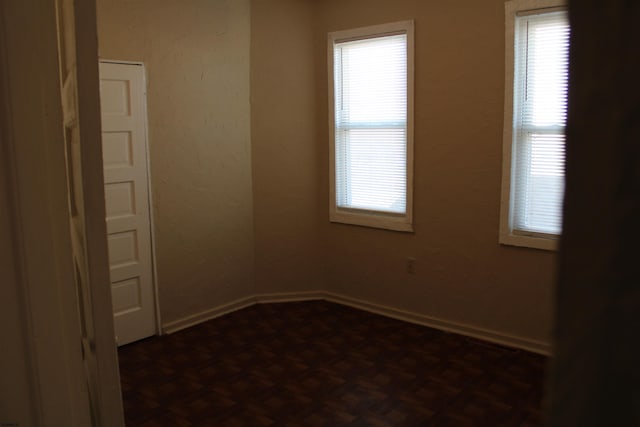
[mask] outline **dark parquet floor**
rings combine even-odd
[[[119,351],[123,396],[127,426],[305,426],[393,426],[536,426],[540,421],[546,357],[502,347],[322,301],[255,305],[167,336],[155,337],[122,347]]]

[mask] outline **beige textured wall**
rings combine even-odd
[[[317,3],[316,55],[319,136],[318,143],[322,147],[321,192],[328,195],[328,159],[326,57],[326,32],[408,19],[415,19],[416,50],[415,55],[415,234],[408,234],[329,223],[325,208],[329,199],[323,201],[324,224],[320,232],[327,237],[327,284],[330,290],[361,299],[439,318],[549,343],[552,315],[555,253],[499,246],[498,239],[501,169],[504,81],[504,0],[464,0],[453,2],[414,0],[326,0]],[[406,274],[406,257],[416,257],[416,274]]]
[[[149,138],[158,272],[162,321],[167,323],[248,295],[252,292],[254,264],[250,131],[249,78],[250,15],[249,0],[189,0],[179,1],[135,0],[98,0],[99,45],[101,58],[144,62],[147,70]]]
[[[325,167],[319,161],[320,150],[316,141],[318,124],[316,112],[314,78],[316,71],[313,32],[313,2],[305,0],[253,0],[252,4],[251,71],[253,185],[256,246],[256,289],[258,293],[286,292],[323,289],[325,280],[323,271],[324,249],[320,233],[320,221],[328,208],[324,203],[324,194],[318,178],[320,166]]]
[[[145,61],[149,77],[149,118],[161,299],[166,322],[253,292],[251,258],[255,248],[255,293],[266,293],[325,289],[360,299],[547,343],[552,323],[554,253],[498,245],[504,79],[504,16],[502,0],[443,2],[408,0],[252,0],[250,30],[251,138],[248,125],[249,33],[248,1],[170,2],[99,0],[100,45],[102,57]],[[331,31],[414,18],[416,22],[415,233],[409,234],[328,223],[328,164],[326,34]],[[406,274],[406,257],[416,257],[416,274]],[[255,230],[255,244],[252,248],[252,226]]]

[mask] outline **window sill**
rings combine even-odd
[[[522,247],[552,251],[557,251],[559,239],[558,237],[542,237],[522,235],[510,233],[500,235],[499,243],[503,245]]]
[[[370,214],[358,212],[357,213],[351,212],[339,211],[330,213],[330,222],[348,224],[395,231],[406,232],[414,232],[413,225],[407,217],[401,216],[387,216],[383,214]]]

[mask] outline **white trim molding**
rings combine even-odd
[[[374,303],[331,292],[319,291],[304,292],[276,293],[259,294],[236,300],[212,309],[165,324],[163,328],[164,332],[169,334],[256,304],[293,302],[317,300],[323,300],[407,322],[417,324],[449,333],[453,333],[513,348],[520,349],[547,356],[551,355],[552,351],[550,343],[517,336],[474,326],[450,321]]]
[[[170,334],[204,322],[233,312],[238,310],[252,306],[258,303],[272,303],[291,302],[315,300],[322,300],[325,296],[323,292],[298,292],[296,293],[282,293],[260,294],[250,296],[232,301],[228,303],[164,324],[161,329],[162,333]]]
[[[326,292],[320,291],[312,291],[308,292],[301,292],[279,293],[275,293],[259,294],[255,295],[256,303],[262,304],[263,303],[274,303],[295,302],[317,300],[322,300],[326,299]]]
[[[0,173],[6,173],[12,234],[5,237],[12,241],[17,298],[3,303],[17,306],[22,318],[18,327],[28,354],[25,363],[29,372],[24,376],[31,393],[30,414],[10,413],[12,420],[0,420],[22,425],[88,426],[92,424],[118,427],[124,424],[109,286],[102,181],[102,154],[99,142],[84,144],[79,157],[83,177],[86,238],[84,247],[92,292],[85,296],[92,313],[92,340],[84,340],[95,356],[83,355],[80,313],[75,278],[69,216],[67,168],[65,159],[63,102],[61,96],[58,14],[63,3],[73,8],[72,20],[66,21],[80,37],[74,38],[78,109],[82,112],[81,141],[100,141],[100,129],[95,0],[70,3],[37,0],[25,2],[1,2],[0,7],[0,26],[2,50],[0,57],[1,95],[2,150],[11,169]]]
[[[333,293],[325,293],[325,300],[336,303],[403,321],[428,327],[442,331],[466,336],[497,344],[524,350],[548,356],[551,354],[551,346],[549,343],[516,336],[482,328],[471,325],[454,322],[429,316],[369,302]]]
[[[414,20],[402,21],[331,32],[327,35],[327,67],[328,89],[329,162],[330,193],[329,216],[330,222],[353,225],[404,232],[414,232],[413,215],[414,157],[414,61]],[[401,34],[406,35],[406,121],[405,125],[406,137],[406,161],[405,192],[406,202],[405,213],[395,213],[378,210],[361,209],[349,206],[339,206],[336,199],[336,103],[335,94],[336,82],[334,52],[337,46],[342,43],[351,41],[372,39]]]
[[[164,324],[161,331],[166,334],[171,334],[190,327],[241,309],[256,305],[256,296],[250,296],[245,298],[239,299],[201,312],[196,314],[192,315]]]

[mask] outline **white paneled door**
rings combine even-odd
[[[115,330],[118,346],[156,334],[156,316],[153,281],[146,131],[144,66],[137,64],[128,64],[100,61],[100,86],[102,117],[102,134],[106,211],[107,233]]]

